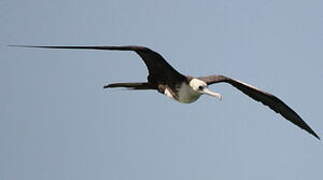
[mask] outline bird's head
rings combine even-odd
[[[221,101],[222,99],[223,98],[221,94],[214,92],[212,92],[212,91],[208,89],[208,85],[204,81],[194,78],[189,82],[190,87],[196,92],[200,94],[205,94],[215,97],[219,98]]]

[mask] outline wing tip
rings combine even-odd
[[[110,88],[112,86],[109,84],[106,85],[105,86],[104,84],[103,89]]]
[[[309,133],[311,134],[316,138],[321,141],[321,139],[314,131]]]
[[[321,140],[320,136],[317,135],[313,129],[311,129],[311,127],[306,124],[305,123],[306,126],[305,127],[301,127],[301,128],[316,138],[316,139]]]

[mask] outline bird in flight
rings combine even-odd
[[[121,87],[136,90],[156,90],[160,93],[165,95],[181,103],[191,103],[196,101],[200,96],[204,94],[222,99],[221,94],[211,91],[207,86],[217,83],[228,83],[256,101],[259,101],[270,108],[277,113],[281,114],[284,118],[306,131],[318,139],[320,138],[302,119],[297,113],[281,100],[275,96],[267,92],[261,90],[253,86],[238,80],[222,75],[213,75],[201,77],[197,77],[187,76],[180,73],[175,69],[158,53],[146,47],[140,46],[40,46],[18,45],[10,45],[16,47],[38,48],[61,49],[72,49],[95,50],[107,50],[128,51],[132,51],[138,54],[144,62],[148,69],[148,73],[147,82],[114,83],[105,85],[104,88],[117,88]]]

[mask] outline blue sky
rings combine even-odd
[[[102,90],[104,83],[140,81],[146,80],[147,69],[136,54],[129,52],[30,49],[8,48],[7,44],[53,45],[145,45],[159,52],[181,73],[197,76],[212,74],[223,74],[247,82],[278,96],[297,112],[319,135],[323,136],[322,104],[323,50],[323,1],[261,0],[170,1],[82,0],[32,0],[28,1],[4,0],[0,2],[0,80],[2,84],[0,91],[0,179],[21,180],[42,179],[53,180],[84,179],[135,180],[168,179],[172,180],[219,179],[254,179],[273,180],[318,179],[322,178],[323,147],[321,142],[261,104],[252,100],[225,83],[210,87],[224,96],[222,101],[206,96],[189,105],[177,103],[153,91]]]

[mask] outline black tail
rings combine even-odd
[[[122,87],[134,90],[148,90],[157,89],[155,88],[149,83],[143,82],[139,82],[141,83],[116,83],[105,85],[104,88],[117,88]]]

